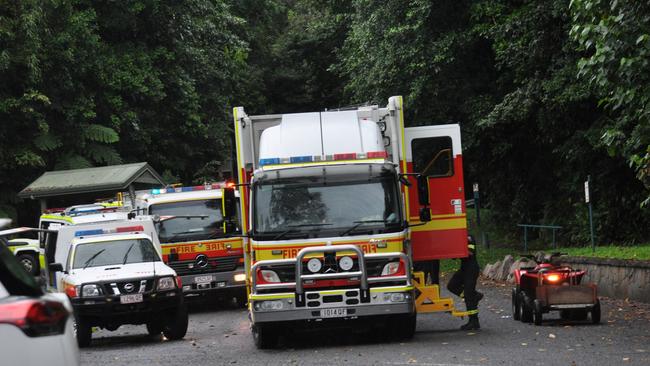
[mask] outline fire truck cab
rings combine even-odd
[[[231,217],[225,217],[222,208],[222,188],[227,183],[215,183],[203,185],[186,187],[172,187],[135,192],[135,212],[158,217],[158,233],[162,246],[163,261],[174,270],[182,279],[184,296],[188,297],[209,295],[222,298],[228,301],[234,297],[240,307],[247,303],[246,296],[242,238],[230,235],[239,232],[239,218],[237,212]],[[224,225],[233,225],[227,229],[230,234],[224,234]],[[125,194],[125,206],[130,202],[129,194]]]
[[[260,348],[274,347],[279,335],[301,325],[351,324],[356,321],[369,320],[373,323],[386,323],[390,332],[404,338],[411,338],[415,330],[417,312],[447,311],[458,316],[451,299],[440,299],[437,287],[426,286],[421,275],[412,273],[412,263],[418,261],[467,256],[467,238],[459,125],[447,125],[404,128],[402,97],[392,97],[384,108],[375,106],[341,111],[255,116],[247,115],[242,106],[234,109],[239,187],[243,214],[249,294],[249,309],[255,343]]]

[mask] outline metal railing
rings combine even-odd
[[[562,229],[562,226],[552,225],[544,225],[524,224],[517,224],[518,227],[523,227],[524,233],[524,251],[528,251],[528,228],[548,229],[552,229],[552,244],[553,248],[557,248],[556,237],[556,231]]]

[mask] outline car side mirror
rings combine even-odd
[[[49,264],[49,270],[53,272],[62,272],[64,271],[63,267],[61,263],[51,263],[53,264]]]
[[[431,221],[431,216],[430,209],[427,207],[422,207],[419,212],[419,216],[420,222],[427,222]]]

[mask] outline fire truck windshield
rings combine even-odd
[[[393,232],[400,231],[403,223],[398,197],[398,186],[394,175],[385,174],[363,179],[329,181],[318,179],[299,179],[267,181],[254,185],[254,237],[261,239],[271,239],[307,237],[324,237]]]
[[[181,216],[176,218],[167,220],[160,222],[158,235],[162,243],[185,241],[203,240],[221,237],[224,235],[222,227],[223,219],[220,199],[209,199],[205,200],[195,200],[154,204],[150,206],[149,211],[150,215],[169,216]]]

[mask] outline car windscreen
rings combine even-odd
[[[43,293],[36,281],[24,268],[9,249],[6,247],[4,239],[0,239],[3,242],[0,242],[0,281],[8,293],[12,295],[33,296],[41,296]]]
[[[150,206],[148,214],[162,216],[181,216],[179,217],[162,221],[158,225],[158,234],[161,242],[166,243],[172,242],[202,240],[217,238],[224,236],[222,226],[224,218],[223,218],[220,199],[210,199],[206,200],[196,200],[154,204]]]
[[[75,247],[72,268],[81,268],[114,265],[120,265],[134,263],[160,261],[159,257],[151,241],[147,239],[124,239],[120,240],[116,240],[86,243],[80,244]]]
[[[385,175],[361,180],[330,182],[324,181],[276,181],[254,186],[254,228],[256,234],[274,234],[286,232],[298,236],[306,235],[317,237],[337,233],[341,235],[351,234],[360,231],[378,233],[398,230],[401,226],[401,216],[398,198],[397,185],[392,175]]]

